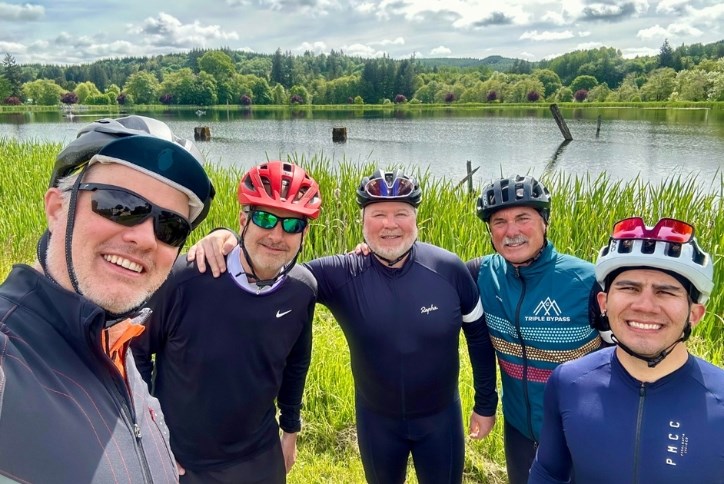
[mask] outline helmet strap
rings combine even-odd
[[[409,255],[412,250],[412,245],[410,248],[401,255],[400,256],[393,260],[384,257],[380,255],[373,251],[371,251],[373,255],[385,263],[388,267],[392,267]]]
[[[663,350],[656,356],[645,356],[635,352],[624,344],[619,341],[613,333],[611,336],[612,340],[623,350],[630,355],[646,362],[649,368],[654,368],[670,354],[678,343],[686,341],[688,338],[691,331],[691,325],[687,321],[687,325],[682,336],[669,346]]]

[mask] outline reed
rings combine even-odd
[[[574,177],[559,172],[541,176],[554,196],[549,237],[559,250],[593,261],[615,221],[636,214],[651,222],[662,216],[671,216],[694,222],[701,245],[715,258],[715,287],[720,288],[710,300],[706,317],[695,330],[690,345],[693,352],[720,366],[724,364],[724,307],[722,258],[724,254],[724,213],[721,209],[724,179],[702,180],[695,176],[671,178],[655,185],[638,178],[622,182],[606,175]],[[361,483],[364,477],[356,446],[354,427],[354,393],[350,370],[349,355],[343,334],[328,311],[320,305],[315,316],[313,358],[305,394],[304,429],[300,436],[298,461],[288,478],[290,483],[328,482]],[[45,227],[42,200],[58,145],[0,139],[0,205],[6,209],[0,220],[0,239],[3,251],[0,257],[0,274],[4,278],[14,262],[33,262],[37,239]],[[351,250],[361,239],[360,212],[355,202],[354,192],[362,175],[371,173],[376,166],[371,163],[332,162],[322,154],[308,158],[291,154],[288,158],[305,167],[320,183],[324,204],[322,215],[312,223],[301,260]],[[420,239],[456,252],[464,261],[492,251],[485,226],[475,215],[475,198],[448,180],[434,179],[426,172],[413,169],[422,182],[424,198],[418,214]],[[491,436],[483,441],[468,442],[465,465],[465,482],[506,483],[501,427],[499,422]],[[221,226],[238,228],[238,204],[236,200],[236,187],[242,172],[234,168],[209,165],[208,170],[218,193],[211,214],[191,238],[191,244],[213,228]],[[460,391],[466,419],[472,405],[471,370],[462,338]],[[408,482],[418,482],[411,473]]]

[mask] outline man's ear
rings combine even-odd
[[[239,225],[241,230],[239,231],[242,231],[248,220],[248,212],[242,211],[241,210],[239,217]]]
[[[606,311],[607,297],[607,293],[605,292],[599,292],[596,297],[598,302],[601,313],[605,313]]]
[[[67,212],[65,209],[63,195],[62,191],[54,187],[47,190],[44,197],[44,205],[47,224],[50,231],[55,232],[59,223],[64,223],[67,216]]]
[[[693,329],[696,325],[700,322],[704,315],[706,311],[705,306],[701,304],[697,303],[692,303],[690,310],[689,320]]]

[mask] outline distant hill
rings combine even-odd
[[[489,67],[493,70],[501,72],[507,72],[511,70],[516,61],[521,62],[516,59],[503,57],[498,55],[490,56],[483,59],[471,58],[417,58],[415,61],[424,66],[432,68],[437,67],[443,67],[473,68],[482,66]]]

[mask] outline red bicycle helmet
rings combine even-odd
[[[238,189],[238,199],[241,204],[247,206],[256,206],[282,209],[313,219],[319,216],[322,201],[317,182],[313,179],[299,166],[292,163],[279,161],[271,161],[253,167],[243,176]]]

